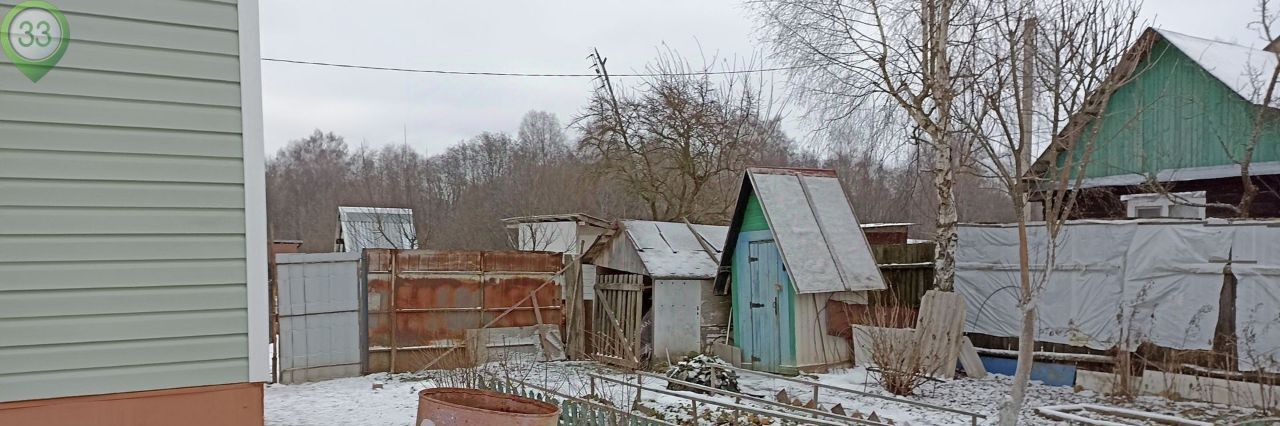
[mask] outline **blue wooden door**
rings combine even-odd
[[[779,252],[773,240],[761,240],[749,242],[750,296],[751,346],[749,351],[753,368],[757,370],[777,372],[782,360],[782,336],[780,332],[779,297],[782,292],[785,274]]]

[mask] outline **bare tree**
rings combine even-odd
[[[672,221],[686,219],[703,223],[727,223],[736,194],[732,193],[743,170],[766,152],[790,143],[779,129],[780,118],[771,110],[764,86],[747,74],[731,77],[719,84],[693,66],[670,50],[646,69],[657,77],[646,78],[633,92],[615,86],[608,76],[603,59],[596,56],[600,85],[584,114],[575,121],[582,136],[578,149],[597,160],[597,170],[604,176],[619,181],[629,194],[643,201],[651,219]]]
[[[1079,185],[1099,126],[1089,126],[1105,109],[1107,99],[1126,82],[1137,60],[1138,51],[1125,56],[1137,19],[1137,6],[1125,0],[1071,0],[1043,3],[998,0],[991,2],[990,26],[985,29],[988,35],[976,45],[974,84],[960,95],[964,102],[958,122],[967,141],[985,155],[980,165],[1006,189],[1018,227],[1019,251],[1019,305],[1022,315],[1017,367],[1009,398],[1001,404],[999,424],[1016,425],[1030,378],[1036,332],[1038,296],[1053,274],[1057,239],[1075,203]],[[1036,145],[1036,125],[1046,129],[1050,149],[1068,153],[1083,152],[1081,159],[1068,154],[1065,161],[1045,163],[1041,180],[1029,179],[1032,169],[1031,152]],[[1046,201],[1042,226],[1045,247],[1031,247],[1027,231],[1033,218],[1028,208],[1034,194]],[[1033,272],[1031,268],[1031,251],[1037,252],[1047,268]]]
[[[926,148],[928,158],[933,159],[931,169],[936,197],[935,233],[938,255],[935,265],[935,287],[949,292],[954,285],[956,230],[958,214],[954,189],[958,150],[963,149],[955,134],[955,103],[961,89],[972,81],[971,60],[987,12],[981,2],[960,2],[953,0],[875,0],[853,1],[827,0],[767,0],[754,3],[777,56],[792,67],[791,79],[797,83],[796,97],[804,100],[813,116],[829,123],[857,116],[869,109],[894,108],[909,119],[917,135],[911,140]]]
[[[521,150],[525,152],[527,156],[539,159],[543,163],[556,160],[568,154],[567,137],[564,132],[564,128],[554,114],[543,111],[528,111],[522,119],[517,134],[517,141]]]
[[[317,130],[308,137],[292,141],[278,152],[267,164],[268,198],[268,207],[273,235],[278,238],[293,238],[303,240],[303,251],[326,251],[332,249],[334,232],[336,228],[339,197],[348,182],[349,160],[348,148],[344,139],[332,133],[325,133]]]

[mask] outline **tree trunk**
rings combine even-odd
[[[1029,265],[1029,245],[1027,229],[1027,216],[1024,209],[1018,209],[1018,226],[1021,298],[1020,303],[1023,312],[1022,327],[1019,338],[1017,364],[1009,397],[1000,409],[998,425],[1011,426],[1018,424],[1018,416],[1024,401],[1034,360],[1033,355],[1035,336],[1036,311]],[[1019,190],[1013,194],[1015,205],[1026,205],[1025,184],[1018,184]]]
[[[943,291],[953,291],[955,276],[955,251],[958,238],[956,226],[958,221],[958,215],[955,202],[954,185],[954,171],[953,150],[948,141],[940,139],[935,150],[934,181],[938,199],[935,241],[937,246],[936,251],[934,288]]]
[[[1004,426],[1012,426],[1018,423],[1019,414],[1024,402],[1033,363],[1034,337],[1034,324],[1036,320],[1036,310],[1034,306],[1029,306],[1023,310],[1023,326],[1019,339],[1017,365],[1010,392],[1010,396],[1000,411],[998,424]]]
[[[1250,218],[1252,209],[1253,202],[1258,192],[1257,188],[1253,182],[1250,173],[1250,162],[1246,162],[1241,163],[1242,177],[1242,185],[1243,189],[1241,199],[1238,205],[1239,210],[1238,215],[1241,218]],[[1252,157],[1253,147],[1247,147],[1248,157]]]

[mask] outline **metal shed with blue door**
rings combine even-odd
[[[870,247],[834,171],[825,169],[753,168],[745,173],[715,284],[717,291],[728,291],[732,296],[732,337],[734,345],[741,349],[743,364],[757,370],[784,373],[819,369],[848,362],[852,359],[849,344],[845,339],[828,334],[825,308],[831,299],[847,303],[866,303],[866,291],[886,289]]]

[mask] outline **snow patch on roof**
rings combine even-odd
[[[715,276],[722,247],[727,235],[728,227],[696,224],[691,226],[697,235],[685,223],[636,220],[623,220],[621,223],[650,275],[655,278],[684,278],[709,279]],[[705,251],[699,238],[713,248],[716,252],[709,254]]]
[[[865,229],[869,229],[891,227],[908,227],[914,225],[913,223],[902,222],[904,223],[872,223],[860,224],[861,228]]]
[[[1255,48],[1197,37],[1162,29],[1155,29],[1160,35],[1241,96],[1255,104],[1261,105],[1264,99],[1267,83],[1277,63],[1276,54]],[[1273,107],[1278,104],[1273,101]]]
[[[361,207],[339,207],[339,232],[343,242],[341,251],[358,253],[367,248],[414,249],[418,247],[412,209]]]

